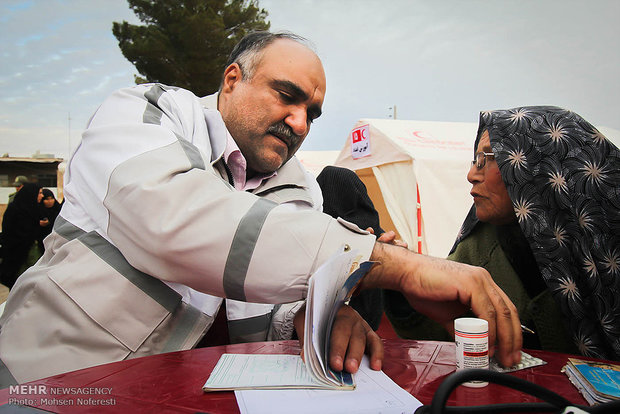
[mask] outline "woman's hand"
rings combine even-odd
[[[401,247],[408,248],[408,244],[400,239],[396,239],[396,233],[391,230],[381,234],[377,239],[378,243],[379,242],[395,245]],[[371,227],[369,227],[365,230],[368,231],[372,234],[374,234],[374,229]]]
[[[377,241],[390,244],[401,247],[408,248],[408,244],[400,239],[396,239],[396,234],[395,232],[390,230],[390,231],[385,232],[378,237]]]
[[[491,354],[495,353],[499,361],[505,366],[512,366],[520,361],[520,351],[522,344],[522,337],[518,313],[515,306],[504,292],[497,285],[485,269],[464,264],[414,253],[410,251],[379,242],[375,244],[371,260],[378,262],[362,280],[362,290],[380,287],[400,291],[407,299],[411,306],[419,312],[444,325],[449,331],[453,331],[453,320],[470,310],[478,317],[489,321],[489,349]]]

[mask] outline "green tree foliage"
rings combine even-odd
[[[119,46],[124,56],[134,65],[141,76],[135,75],[135,83],[157,82],[189,89],[197,95],[202,96],[215,92],[218,88],[227,58],[236,43],[249,32],[259,30],[268,30],[271,24],[265,20],[268,15],[267,11],[259,8],[258,0],[128,0],[129,6],[144,25],[114,22],[112,32],[119,42]]]

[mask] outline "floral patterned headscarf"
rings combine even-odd
[[[481,112],[475,151],[483,131],[488,130],[491,146],[516,213],[520,227],[530,246],[545,283],[567,318],[573,339],[583,355],[620,360],[620,151],[594,127],[574,112],[551,106],[534,106],[495,111]],[[471,232],[477,222],[474,205],[469,212],[453,248]]]

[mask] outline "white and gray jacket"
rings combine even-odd
[[[203,108],[192,92],[156,84],[147,84],[117,91],[102,104],[91,119],[80,144],[70,160],[65,177],[65,202],[51,234],[45,241],[46,251],[42,258],[19,278],[8,299],[0,324],[0,379],[5,386],[12,379],[20,383],[59,373],[124,359],[194,347],[210,326],[222,296],[242,302],[267,303],[289,303],[305,299],[309,275],[344,243],[361,252],[363,260],[369,258],[375,237],[314,210],[305,172],[294,157],[252,193],[237,191],[227,182],[221,159],[228,133],[218,111]],[[245,316],[251,315],[251,306],[244,307]],[[309,208],[297,208],[305,203]]]

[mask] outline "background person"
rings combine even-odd
[[[0,282],[11,289],[27,263],[30,250],[34,245],[38,235],[38,200],[40,196],[40,185],[33,183],[25,183],[16,194],[12,203],[8,204],[3,216],[2,226],[3,242]]]
[[[53,192],[50,190],[45,188],[41,190],[42,198],[39,204],[39,235],[37,241],[39,251],[41,256],[44,253],[45,249],[43,241],[51,232],[55,221],[60,211],[61,206],[56,199]]]
[[[521,321],[536,333],[524,335],[524,347],[574,353],[616,360],[620,359],[620,214],[620,155],[618,149],[590,124],[574,112],[555,107],[541,106],[482,112],[475,148],[475,159],[466,178],[472,185],[473,204],[448,259],[485,267],[517,307]],[[431,321],[415,312],[398,293],[392,293],[386,304],[386,312],[399,335],[405,337],[425,336],[429,339],[445,339],[447,334]]]
[[[29,182],[26,176],[22,175],[18,175],[20,176],[17,176],[13,184],[15,188],[15,192],[9,194],[8,199],[8,203],[11,203],[14,199],[14,198],[17,193],[22,187],[24,184]]]

